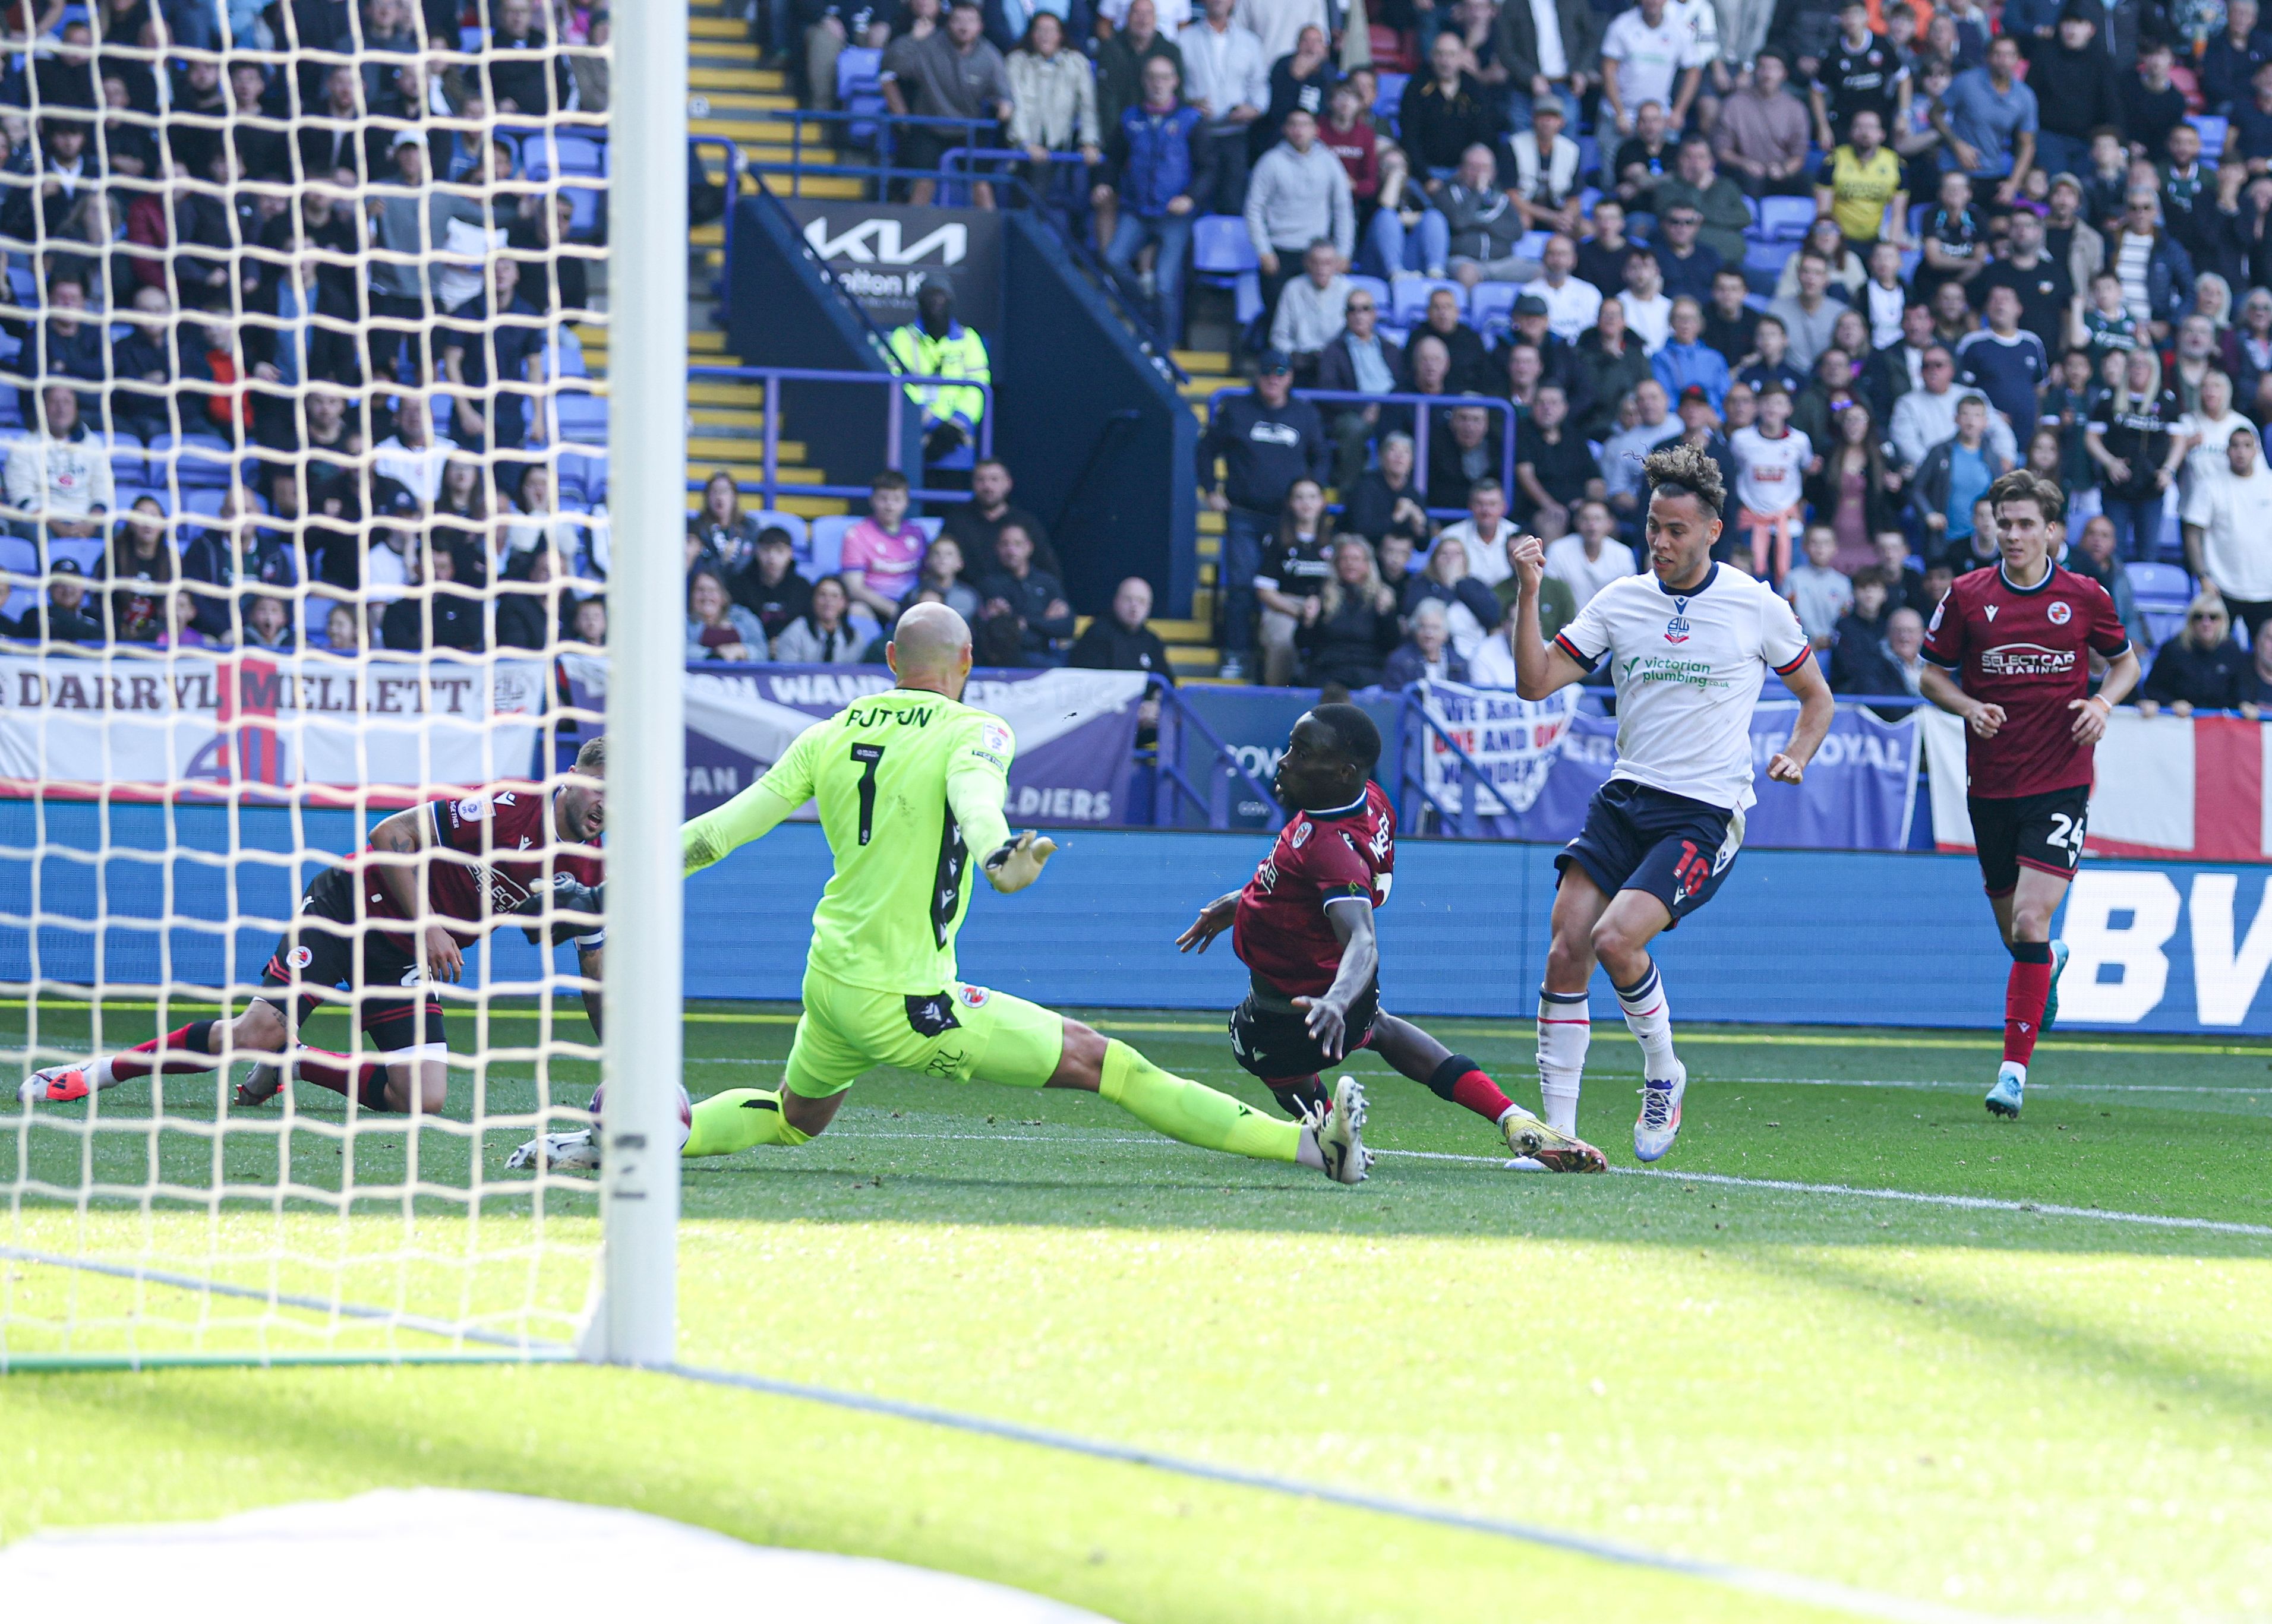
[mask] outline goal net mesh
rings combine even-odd
[[[542,1355],[570,1345],[592,1303],[599,1223],[588,1177],[505,1166],[522,1140],[581,1123],[600,1057],[583,1002],[606,948],[556,929],[548,873],[599,855],[592,829],[564,815],[594,787],[572,764],[603,719],[568,705],[556,657],[604,646],[608,555],[604,356],[609,49],[584,8],[505,0],[182,5],[11,7],[6,26],[55,26],[2,41],[0,438],[5,456],[0,798],[0,1365],[125,1359]],[[104,1057],[116,1083],[85,1099],[19,1103],[17,1079]],[[406,808],[415,852],[385,875],[357,857]],[[426,973],[442,911],[467,941],[457,980]],[[135,1050],[183,1029],[220,1054]],[[493,925],[532,891],[543,914]],[[290,1075],[265,1104],[263,1061]],[[420,1099],[422,1066],[447,1092]]]

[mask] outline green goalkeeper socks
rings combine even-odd
[[[725,1155],[759,1144],[801,1145],[811,1137],[788,1122],[781,1109],[780,1091],[737,1088],[709,1097],[694,1106],[690,1136],[682,1154],[687,1158]]]
[[[1257,1158],[1291,1162],[1299,1158],[1303,1131],[1301,1124],[1265,1116],[1229,1096],[1198,1083],[1166,1073],[1126,1044],[1110,1039],[1102,1068],[1100,1093],[1147,1126],[1175,1139],[1203,1148]]]

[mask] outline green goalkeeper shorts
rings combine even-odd
[[[788,1090],[812,1099],[841,1093],[867,1069],[884,1064],[950,1081],[983,1080],[1013,1086],[1042,1088],[1057,1069],[1063,1048],[1063,1017],[1017,997],[957,982],[933,995],[901,995],[854,987],[808,968],[803,983],[803,1005],[784,1077]]]

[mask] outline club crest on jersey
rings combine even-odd
[[[1298,850],[1304,845],[1312,833],[1314,826],[1306,821],[1297,823],[1292,831],[1290,843],[1293,849]]]
[[[290,966],[295,970],[303,970],[309,967],[312,961],[312,950],[306,946],[295,946],[288,956]]]
[[[1692,624],[1684,615],[1677,614],[1668,621],[1664,635],[1666,642],[1675,644],[1685,644],[1693,629]]]
[[[990,995],[988,990],[982,987],[965,985],[959,989],[957,995],[963,1004],[973,1009],[983,1007],[988,1001]]]
[[[2072,615],[2072,607],[2066,601],[2059,600],[2049,604],[2046,612],[2047,617],[2053,625],[2063,625],[2068,623]]]

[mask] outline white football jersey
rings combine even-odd
[[[1760,581],[1715,563],[1694,592],[1673,593],[1651,572],[1624,577],[1598,592],[1553,641],[1589,670],[1608,655],[1618,704],[1618,759],[1611,775],[1736,812],[1754,803],[1751,718],[1768,668],[1787,676],[1812,653],[1791,607]]]

